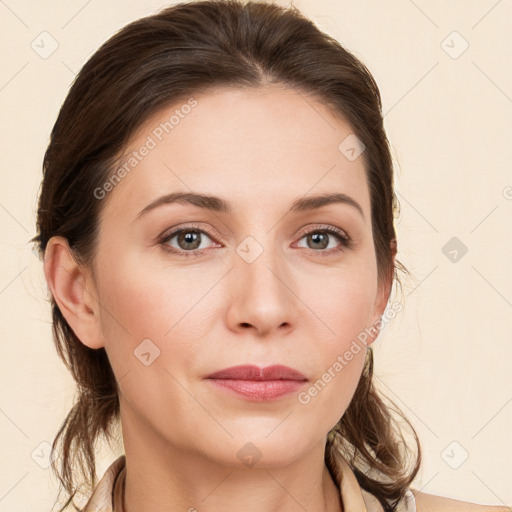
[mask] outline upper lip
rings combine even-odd
[[[259,381],[268,380],[293,380],[304,381],[308,380],[302,373],[292,368],[282,365],[274,365],[261,368],[254,365],[240,365],[221,370],[213,373],[206,377],[210,379],[228,379],[251,380]]]

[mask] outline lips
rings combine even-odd
[[[225,392],[242,399],[259,402],[265,402],[277,400],[300,390],[308,379],[300,372],[292,368],[281,365],[274,365],[262,368],[252,365],[241,365],[218,371],[209,375],[207,379],[216,389]]]
[[[254,365],[241,365],[224,369],[208,375],[207,379],[228,379],[239,380],[262,381],[288,380],[303,381],[309,380],[300,372],[292,368],[282,365],[274,365],[262,368],[260,368]]]

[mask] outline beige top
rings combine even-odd
[[[125,455],[122,455],[108,468],[96,487],[92,495],[82,512],[120,512],[113,510],[114,496],[116,505],[122,502],[122,486],[125,475]],[[360,487],[352,470],[341,455],[337,457],[341,475],[340,493],[345,512],[384,512],[380,502],[371,494]],[[395,512],[417,512],[415,497],[411,490],[408,490],[404,498],[399,505]]]

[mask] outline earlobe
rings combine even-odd
[[[99,309],[92,285],[92,281],[88,277],[87,271],[78,264],[73,255],[66,238],[56,235],[49,240],[46,248],[44,262],[44,272],[48,286],[62,314],[71,328],[82,343],[90,348],[95,349],[103,347],[104,343],[102,338],[98,313]]]

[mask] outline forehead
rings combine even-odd
[[[262,207],[266,201],[281,204],[288,195],[291,200],[304,195],[335,191],[348,194],[358,201],[366,212],[370,208],[363,154],[357,159],[347,158],[345,141],[354,136],[352,127],[340,116],[312,97],[284,87],[268,87],[255,89],[222,88],[191,96],[162,109],[143,123],[128,143],[117,169],[124,169],[123,176],[110,193],[108,208],[122,209],[133,218],[143,207],[160,195],[176,191],[192,191],[227,197],[241,208],[252,205]]]

